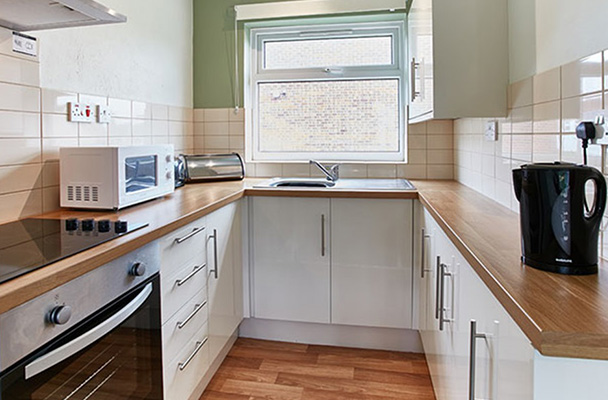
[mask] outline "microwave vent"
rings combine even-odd
[[[86,202],[99,202],[99,190],[98,186],[69,185],[67,187],[67,201]]]

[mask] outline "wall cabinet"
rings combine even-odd
[[[408,34],[410,82],[409,117],[410,124],[431,119],[448,119],[468,117],[488,117],[493,118],[506,115],[507,107],[508,63],[507,0],[465,0],[459,1],[445,0],[413,0],[408,17]]]
[[[424,258],[420,257],[420,274],[417,279],[419,324],[423,344],[437,398],[441,400],[468,398],[472,389],[477,398],[508,399],[533,399],[533,369],[534,349],[528,340],[435,221],[427,211],[420,211],[421,218],[419,226],[420,238],[424,237],[426,244]],[[422,278],[423,268],[426,274]]]
[[[276,197],[253,197],[252,202],[252,238],[253,312],[255,318],[291,321],[399,328],[411,328],[411,252],[412,200],[288,198]]]

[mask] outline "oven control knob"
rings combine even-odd
[[[49,321],[56,325],[63,325],[67,323],[70,319],[72,314],[71,307],[64,305],[60,306],[57,306],[53,308],[49,314]]]
[[[167,171],[166,173],[166,177],[167,179],[171,179],[172,177],[172,173],[171,171]]]
[[[93,219],[84,219],[83,221],[82,219],[81,226],[83,231],[93,231],[95,226],[95,220]]]
[[[115,229],[115,233],[119,234],[122,233],[126,233],[128,230],[128,221],[118,220],[114,222]]]
[[[170,155],[166,155],[166,161],[167,163],[171,163],[173,161],[173,157]]]
[[[79,221],[77,218],[70,218],[65,220],[65,227],[66,231],[75,231],[78,229]]]
[[[129,275],[136,277],[140,277],[144,275],[146,271],[146,267],[144,263],[139,262],[135,262],[130,268],[129,271]]]

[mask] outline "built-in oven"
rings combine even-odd
[[[134,252],[119,258],[57,288],[0,315],[0,400],[94,400],[109,399],[162,400],[162,370],[159,265],[158,243],[152,243]]]

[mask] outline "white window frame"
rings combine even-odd
[[[288,26],[259,27],[260,23],[246,24],[247,38],[245,49],[245,106],[248,124],[246,128],[245,146],[246,160],[250,162],[299,162],[315,159],[327,162],[388,163],[403,163],[407,161],[406,86],[405,71],[406,65],[405,24],[404,20],[388,20],[384,21],[347,23],[334,23]],[[399,89],[399,127],[398,131],[399,141],[398,152],[362,152],[358,153],[348,152],[259,152],[258,93],[258,83],[314,81],[373,80],[375,79],[394,79],[398,81]],[[307,39],[340,38],[374,36],[386,36],[391,35],[393,42],[393,61],[392,65],[344,67],[334,68],[328,73],[325,68],[280,69],[264,70],[263,65],[264,60],[263,47],[266,41],[297,39],[303,36]]]

